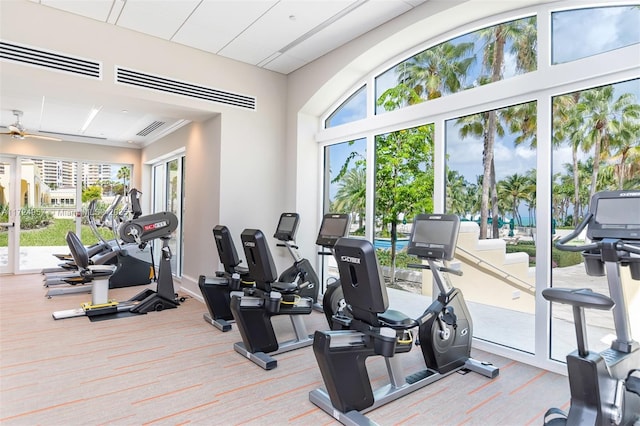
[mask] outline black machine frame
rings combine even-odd
[[[420,246],[419,251],[427,264],[414,265],[432,271],[441,293],[418,319],[413,319],[401,312],[389,309],[385,283],[371,242],[362,239],[340,238],[333,247],[340,274],[341,286],[350,315],[334,315],[333,320],[343,325],[342,329],[315,332],[313,349],[326,387],[310,391],[309,400],[341,423],[348,425],[372,425],[365,413],[428,385],[460,369],[470,370],[494,379],[500,371],[490,364],[477,361],[470,357],[472,330],[471,319],[461,292],[443,284],[446,280],[440,272],[462,273],[448,268],[441,263],[444,251],[421,250],[427,246]],[[373,391],[365,363],[369,356],[384,356],[390,383]],[[417,328],[426,368],[404,376],[401,353],[409,352],[415,342],[414,328]],[[443,220],[442,216],[422,215],[417,220]],[[459,224],[454,223],[449,230],[457,233]],[[414,237],[414,243],[423,242],[424,237]],[[446,218],[456,222],[458,217]]]
[[[556,246],[559,250],[582,252],[586,273],[591,276],[606,276],[610,295],[599,294],[586,288],[548,288],[542,291],[543,297],[551,302],[572,305],[577,345],[577,350],[567,355],[567,365],[571,395],[571,405],[567,413],[555,408],[550,409],[545,416],[545,425],[630,425],[640,420],[640,344],[632,339],[627,303],[621,276],[621,267],[629,267],[632,280],[640,280],[640,191],[606,191],[593,194],[590,205],[590,211],[574,231],[556,242]],[[609,348],[599,353],[587,349],[585,309],[612,310],[616,337]],[[584,244],[568,244],[579,237],[585,228],[587,237],[592,241]]]

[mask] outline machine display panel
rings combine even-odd
[[[423,258],[427,257],[441,259],[449,260],[453,259],[459,228],[459,217],[452,215],[420,214],[415,217],[408,249],[408,253]]]
[[[349,214],[331,214],[331,213],[324,216],[321,225],[316,244],[325,247],[333,248],[333,247],[339,238],[344,237],[348,235],[349,221]]]
[[[595,194],[591,202],[591,209],[593,213],[593,217],[588,225],[587,234],[588,238],[593,239],[611,238],[630,239],[636,240],[640,239],[640,191],[608,191]]]
[[[296,234],[299,221],[299,215],[296,213],[283,213],[280,218],[277,227],[274,237],[275,238],[282,241],[289,241],[294,240]]]

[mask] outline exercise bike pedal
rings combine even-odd
[[[544,426],[558,426],[565,425],[567,420],[567,414],[563,411],[558,408],[553,407],[547,410],[544,416]]]

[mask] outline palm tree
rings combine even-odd
[[[468,55],[473,51],[474,44],[470,42],[456,44],[445,42],[419,53],[398,66],[398,82],[411,88],[423,100],[441,97],[445,93],[454,93],[460,90],[468,70],[476,58]]]
[[[465,216],[470,212],[468,199],[467,184],[464,180],[464,177],[457,170],[447,170],[447,184],[446,191],[447,189],[446,202],[447,204],[446,211],[461,216]]]
[[[339,182],[339,186],[332,204],[332,210],[337,213],[348,213],[352,215],[352,220],[356,214],[359,221],[359,230],[363,229],[364,225],[366,194],[366,176],[365,169],[361,167],[355,167],[348,170]]]
[[[624,189],[627,176],[631,177],[635,174],[640,174],[640,123],[626,121],[622,123],[619,130],[611,139],[609,143],[610,149],[614,150],[611,156],[607,161],[614,164],[614,172],[617,177],[617,189]]]
[[[129,181],[131,172],[130,168],[126,166],[122,166],[118,171],[117,173],[117,177],[118,179],[122,179],[123,183],[123,195],[125,195],[127,191],[127,182]]]
[[[505,62],[505,49],[509,41],[511,41],[511,52],[516,54],[516,69],[524,71],[530,71],[536,68],[536,37],[531,37],[535,32],[536,17],[532,17],[497,25],[477,32],[480,38],[484,42],[483,57],[483,66],[488,75],[479,80],[481,84],[492,83],[502,79]],[[487,223],[490,194],[492,198],[491,206],[493,218],[498,216],[497,195],[495,177],[494,150],[495,139],[499,126],[497,113],[494,109],[485,113],[487,115],[483,132],[484,136],[483,163],[483,183],[482,190],[480,238],[487,238]],[[498,222],[493,220],[493,233],[497,235]]]
[[[582,92],[581,99],[577,106],[577,111],[582,114],[585,131],[585,137],[582,148],[585,152],[593,151],[593,173],[591,180],[589,201],[597,190],[598,174],[603,154],[608,152],[610,142],[625,124],[624,123],[640,119],[640,104],[635,103],[633,95],[629,93],[624,93],[614,100],[614,86],[608,85]]]
[[[573,202],[575,211],[580,211],[581,207],[580,203],[578,163],[578,151],[583,140],[582,129],[582,117],[578,112],[576,107],[580,98],[580,91],[566,95],[558,96],[553,99],[553,143],[556,147],[566,140],[570,146],[572,151],[573,185],[574,198]],[[573,226],[577,226],[578,222],[578,215],[574,213],[573,220]]]
[[[498,194],[501,199],[505,199],[510,201],[510,211],[519,226],[523,226],[522,218],[519,212],[519,207],[522,200],[527,198],[530,188],[530,181],[526,176],[515,173],[515,174],[508,176],[498,183]]]
[[[463,139],[469,136],[483,137],[483,159],[484,171],[481,181],[480,226],[480,238],[483,239],[487,238],[488,232],[488,216],[489,204],[492,208],[492,217],[496,219],[499,215],[498,196],[495,181],[495,167],[493,157],[493,141],[496,134],[501,137],[505,134],[503,126],[497,119],[495,111],[491,111],[462,117],[457,120],[459,127],[459,134]],[[493,235],[498,235],[498,221],[492,221],[493,227]],[[488,128],[493,128],[493,135],[489,134]],[[489,194],[491,194],[491,203],[489,203]],[[491,152],[488,152],[490,146]],[[493,123],[489,122],[493,119]]]

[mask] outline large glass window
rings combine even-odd
[[[552,63],[557,64],[572,61],[634,44],[640,43],[640,6],[634,6],[604,7],[564,11],[552,13]]]
[[[447,206],[462,217],[456,260],[465,266],[463,277],[451,277],[456,286],[462,289],[474,320],[474,336],[529,352],[534,352],[535,277],[536,239],[535,215],[536,201],[536,102],[532,102],[495,110],[491,110],[446,121]],[[499,312],[510,320],[497,325],[492,319]],[[509,332],[515,322],[519,324],[517,335]]]
[[[554,233],[559,236],[568,235],[584,217],[589,208],[590,199],[596,191],[640,188],[640,79],[564,94],[553,98],[553,202]],[[552,268],[552,282],[554,287],[585,287],[604,294],[609,294],[606,276],[588,276],[581,253],[561,252],[554,249]],[[573,319],[570,308],[557,304],[552,304],[552,340],[551,358],[562,360],[575,345]],[[587,332],[590,350],[600,351],[608,347],[615,336],[615,330],[611,311],[586,310]],[[640,306],[640,291],[632,284],[628,273],[621,274],[630,307]],[[636,309],[629,309],[633,324],[638,324],[640,320]],[[638,340],[640,331],[637,326],[631,331]],[[583,243],[586,237],[580,237]]]
[[[178,227],[177,231],[172,234],[169,242],[169,247],[172,253],[171,262],[172,272],[177,276],[181,276],[183,263],[183,241],[182,222],[184,207],[183,202],[185,162],[185,157],[182,155],[178,157],[163,161],[153,166],[154,189],[153,192],[153,208],[154,212],[168,211],[174,213],[179,221]],[[157,252],[160,253],[160,242],[156,242]]]
[[[325,201],[324,206],[324,213],[349,213],[351,220],[350,235],[365,236],[366,192],[366,137],[356,140],[330,145],[324,148],[325,179],[324,186]],[[322,266],[322,281],[326,283],[330,277],[337,277],[337,268],[332,256],[323,256],[321,260]]]
[[[45,158],[22,158],[20,162],[20,231],[19,245],[26,249],[19,252],[19,264],[21,270],[38,270],[55,267],[61,262],[54,254],[65,254],[69,252],[65,238],[68,231],[77,232],[85,246],[90,246],[98,242],[100,235],[105,241],[116,239],[118,222],[127,218],[125,209],[126,199],[122,199],[111,216],[103,216],[108,207],[118,200],[119,195],[126,194],[130,183],[131,165],[104,163],[81,163],[73,161]],[[123,214],[119,221],[116,217],[118,213]]]
[[[420,209],[454,213],[463,218],[455,261],[462,269],[464,277],[450,276],[455,286],[462,288],[474,319],[474,336],[500,345],[499,351],[520,360],[536,359],[535,364],[547,363],[551,347],[555,359],[561,360],[576,346],[570,315],[535,296],[543,289],[561,282],[568,261],[553,248],[553,241],[572,229],[587,210],[589,197],[595,191],[619,188],[640,189],[640,114],[638,110],[640,63],[628,65],[640,38],[637,5],[585,9],[565,10],[572,2],[560,2],[520,9],[516,20],[506,21],[504,14],[462,27],[462,37],[448,38],[437,36],[424,42],[424,50],[412,48],[401,62],[383,64],[367,76],[366,85],[374,84],[374,99],[368,99],[368,115],[355,126],[347,125],[317,133],[318,142],[328,144],[338,139],[366,138],[370,166],[365,173],[367,207],[364,215],[367,238],[375,239],[377,244],[396,242],[396,255],[401,255],[402,232],[410,230],[412,211],[401,206],[415,195],[407,189],[389,203],[384,194],[398,181],[401,188],[410,188],[418,179],[431,179],[431,187],[422,189],[424,198],[434,203]],[[410,164],[419,164],[422,152],[406,157],[402,151],[412,149],[412,138],[426,122],[431,158],[411,173],[399,170]],[[636,286],[627,293],[634,337],[640,332],[640,290]],[[610,323],[600,318],[589,319],[589,333],[598,341],[612,331]],[[560,67],[537,59],[539,52],[564,65]],[[378,256],[383,266],[391,256],[388,248]],[[583,271],[572,279],[575,286],[587,278]],[[547,316],[553,314],[550,346]],[[608,343],[599,342],[594,347],[599,350]],[[404,305],[415,299],[401,297]],[[572,61],[585,57],[581,64]]]
[[[355,121],[366,117],[366,86],[364,86],[359,89],[337,108],[325,121],[325,127],[328,128]]]
[[[537,66],[537,38],[536,17],[530,17],[499,24],[458,37],[425,50],[400,63],[376,78],[376,113],[382,113],[433,99],[535,70]]]

